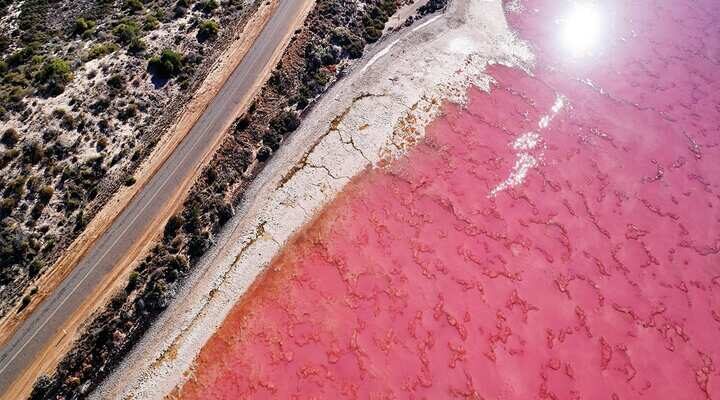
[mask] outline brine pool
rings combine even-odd
[[[445,105],[443,116],[428,126],[426,139],[388,167],[364,171],[287,246],[201,351],[193,375],[179,391],[181,398],[378,399],[720,399],[720,2],[666,0],[585,2],[550,0],[506,3],[508,21],[520,37],[530,42],[538,59],[531,73],[495,65],[488,72],[496,81],[488,93],[471,87],[466,106]]]

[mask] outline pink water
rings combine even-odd
[[[193,378],[179,391],[182,398],[375,399],[720,399],[720,42],[720,2],[711,1],[606,1],[601,12],[610,15],[602,43],[581,57],[568,57],[557,41],[558,20],[568,9],[570,2],[551,0],[523,3],[528,11],[508,17],[521,36],[531,41],[538,59],[532,76],[501,66],[488,71],[498,81],[489,94],[471,88],[466,109],[448,105],[444,116],[429,126],[427,139],[387,169],[367,171],[355,180],[284,252],[250,294],[234,310],[199,355]],[[498,186],[511,175],[517,160],[536,160],[516,186]],[[516,139],[530,132],[537,143],[522,148]]]

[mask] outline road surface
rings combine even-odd
[[[194,175],[205,158],[230,122],[235,118],[238,110],[246,102],[258,80],[264,79],[263,71],[285,39],[295,28],[295,23],[306,5],[305,1],[281,0],[280,4],[249,51],[191,130],[147,184],[135,197],[109,228],[94,244],[69,275],[18,328],[12,337],[0,350],[0,392],[4,399],[16,392],[15,385],[23,385],[22,392],[27,392],[32,382],[16,382],[20,374],[49,348],[56,344],[51,342],[88,295],[116,268],[118,263],[147,232],[152,229],[157,214],[186,187],[187,178]]]

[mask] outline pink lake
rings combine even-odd
[[[512,27],[533,46],[538,62],[531,74],[497,65],[488,71],[497,80],[488,94],[471,88],[466,108],[446,104],[444,116],[430,124],[426,139],[393,165],[363,172],[288,246],[201,351],[193,377],[178,392],[185,399],[609,399],[720,399],[720,1],[605,1],[591,11],[603,21],[594,44],[558,37],[576,6],[570,0],[523,1],[524,12],[507,14]]]

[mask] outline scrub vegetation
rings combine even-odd
[[[120,186],[134,184],[133,174],[202,81],[211,64],[261,1],[116,0],[0,0],[0,318],[26,305],[34,283],[57,259]],[[206,40],[199,42],[200,31]]]

